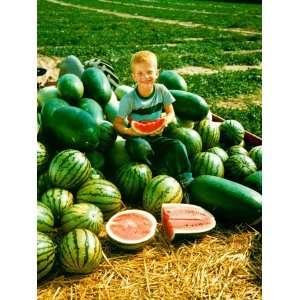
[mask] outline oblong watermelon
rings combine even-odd
[[[243,185],[233,181],[215,176],[206,175],[202,175],[195,178],[188,188],[191,202],[204,208],[211,212],[216,218],[218,220],[225,223],[236,224],[242,223],[255,224],[261,221],[262,207],[262,196],[257,192]]]
[[[57,89],[59,97],[60,97],[65,100],[71,104],[77,104],[80,98],[82,98],[84,91],[84,87],[82,82],[80,78],[77,76],[73,74],[69,73],[63,75],[58,79],[57,84]]]
[[[170,90],[171,94],[173,95],[176,100],[173,105],[174,106],[174,110],[176,115],[183,120],[187,120],[200,121],[206,117],[209,110],[208,104],[207,103],[203,98],[196,94],[179,90]]]
[[[100,105],[104,105],[109,102],[110,98],[111,98],[112,92],[111,86],[108,80],[103,71],[96,67],[87,67],[82,74],[81,79],[83,83],[84,87],[84,96],[96,100]]]
[[[180,75],[174,70],[162,70],[164,71],[160,72],[157,82],[158,82],[164,85],[170,90],[178,90],[187,91],[187,84],[184,78]]]
[[[99,105],[100,104],[93,99],[87,98],[82,98],[79,100],[78,107],[89,113],[94,119],[97,125],[100,125],[101,123],[104,119],[104,113],[102,107]]]
[[[133,161],[139,162],[146,163],[150,166],[152,164],[151,160],[154,156],[154,152],[149,142],[143,138],[141,137],[131,137],[127,138],[125,143],[125,147],[130,157]]]
[[[155,234],[157,225],[157,222],[154,216],[149,213],[142,210],[135,209],[131,209],[120,212],[116,214],[110,218],[106,225],[106,231],[111,241],[117,246],[123,249],[130,250],[134,250],[139,249],[149,242]]]
[[[196,237],[203,233],[212,230],[216,226],[216,222],[214,216],[203,208],[199,206],[188,204],[168,203],[162,205],[161,214],[161,218],[164,231],[169,241],[171,241],[176,238],[181,237],[183,238]]]

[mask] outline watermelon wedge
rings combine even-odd
[[[155,234],[157,225],[157,222],[154,216],[147,212],[142,210],[134,209],[130,209],[117,213],[110,218],[106,225],[106,231],[111,241],[117,246],[123,249],[128,250],[134,250],[138,249],[142,247],[150,241]]]
[[[161,219],[165,234],[169,241],[171,241],[179,237],[187,238],[190,237],[196,237],[203,233],[213,229],[216,225],[215,219],[213,215],[201,207],[199,206],[188,204],[180,204],[168,203],[162,205],[161,214]]]
[[[136,121],[132,120],[131,122],[131,126],[135,132],[136,132],[142,135],[150,135],[160,131],[163,128],[165,124],[165,119],[163,118],[159,118],[159,119],[152,121]]]

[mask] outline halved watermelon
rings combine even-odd
[[[216,222],[214,216],[203,208],[199,206],[188,204],[180,204],[168,203],[162,205],[161,214],[161,218],[163,227],[168,240],[172,241],[176,236],[176,238],[181,237],[195,237],[214,228],[216,226]]]
[[[150,241],[155,234],[157,225],[157,222],[154,216],[147,212],[143,210],[133,209],[122,211],[117,213],[110,218],[106,225],[106,231],[109,237],[114,244],[123,249],[130,250],[135,250],[140,248]]]
[[[164,127],[165,123],[165,119],[163,118],[159,118],[159,119],[152,121],[136,121],[132,120],[131,122],[131,126],[135,132],[136,132],[142,135],[150,135],[155,133],[159,131]]]

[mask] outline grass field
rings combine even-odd
[[[212,111],[226,118],[234,118],[241,121],[245,128],[258,135],[262,135],[261,120],[262,115],[261,106],[261,63],[262,59],[261,18],[261,5],[253,4],[207,1],[186,1],[184,5],[179,1],[126,1],[125,5],[119,1],[97,0],[66,0],[62,1],[46,0],[38,0],[38,53],[42,55],[62,57],[72,54],[76,55],[83,61],[95,57],[100,57],[111,62],[122,83],[131,85],[129,66],[130,57],[133,52],[143,49],[153,50],[159,57],[160,69],[177,69],[189,66],[199,66],[211,69],[218,72],[211,74],[182,74],[188,84],[189,91],[196,93],[204,97],[211,106]],[[190,26],[185,26],[180,23],[171,24],[149,20],[128,18],[127,16],[154,18],[163,21],[167,20],[190,23]],[[116,16],[111,13],[122,13],[126,16]],[[233,66],[234,71],[226,69],[227,66]],[[104,14],[96,10],[105,10]]]
[[[235,119],[240,121],[246,129],[260,136],[262,135],[262,69],[261,4],[240,3],[236,1],[158,0],[112,0],[37,0],[38,16],[37,32],[38,38],[38,56],[61,58],[71,54],[76,55],[82,62],[95,56],[110,61],[123,84],[133,85],[130,75],[129,64],[132,53],[144,49],[153,51],[158,55],[160,70],[171,69],[178,70],[187,81],[188,90],[205,98],[213,112],[227,119]],[[159,232],[153,242],[138,254],[130,254],[116,250],[104,236],[101,240],[106,257],[98,271],[88,276],[76,276],[55,274],[38,285],[38,299],[165,299],[255,300],[262,298],[261,283],[261,233],[247,226],[226,228],[218,227],[201,240],[193,242],[168,244]],[[198,68],[196,72],[191,72],[191,67]]]

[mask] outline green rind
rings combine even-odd
[[[239,145],[233,145],[235,146],[231,146],[227,151],[228,155],[231,156],[237,154],[247,155],[247,156],[249,155],[248,152],[243,146]]]
[[[225,170],[225,177],[229,179],[234,181],[241,182],[245,179],[244,178],[255,172],[257,170],[256,166],[254,162],[249,156],[241,154],[236,154],[229,157],[224,164]]]
[[[156,216],[160,216],[161,209],[162,203],[181,203],[183,196],[183,192],[181,187],[177,180],[172,177],[165,175],[159,175],[151,179],[151,180],[147,185],[144,191],[143,196],[143,208],[147,211],[151,213]]]
[[[38,231],[37,236],[37,280],[39,280],[46,276],[51,270],[54,264],[56,256],[56,246],[55,244],[47,234]]]
[[[199,134],[196,130],[190,128],[178,127],[180,128],[175,128],[168,131],[167,130],[166,136],[179,140],[185,145],[189,158],[192,160],[197,153],[201,152],[202,148],[202,140]]]
[[[204,150],[214,147],[219,143],[220,137],[220,133],[219,126],[214,122],[204,119],[198,125],[196,129],[200,136],[201,136],[203,149]]]
[[[76,194],[76,198],[78,203],[91,203],[97,206],[102,212],[106,216],[111,213],[119,211],[122,207],[121,194],[118,188],[114,184],[109,181],[102,179],[89,179],[79,188]]]
[[[259,146],[254,147],[250,150],[249,155],[252,158],[256,165],[258,170],[261,170],[262,168],[262,147],[261,145]]]
[[[68,189],[72,189],[77,187],[89,178],[91,171],[91,166],[89,161],[84,154],[77,150],[68,149],[58,153],[53,159],[49,167],[49,177],[51,182],[54,186],[63,188]]]
[[[79,101],[78,105],[79,107],[80,108],[87,112],[92,116],[98,126],[99,126],[104,119],[104,113],[102,107],[99,105],[100,104],[93,99],[87,98],[81,98]]]
[[[84,87],[82,82],[80,78],[74,74],[68,73],[66,74],[65,74],[60,77],[59,78],[57,82],[57,89],[59,97],[60,97],[65,100],[71,104],[75,104],[78,103],[79,99],[82,98],[84,91]]]
[[[94,233],[86,229],[74,229],[65,235],[62,239],[59,246],[59,258],[62,266],[64,270],[70,273],[87,274],[93,272],[99,265],[102,259],[102,249],[100,241]]]
[[[38,202],[37,205],[37,231],[46,233],[49,232],[53,231],[54,225],[54,217],[51,210],[48,206],[41,202]]]
[[[248,187],[253,189],[261,194],[262,194],[262,171],[260,170],[253,173],[248,176],[243,180],[242,184]]]
[[[182,120],[185,120],[200,121],[206,117],[209,110],[208,104],[207,103],[203,98],[196,94],[179,90],[170,90],[171,94],[175,97],[176,101],[173,103],[175,114],[179,116]]]
[[[226,120],[220,124],[220,142],[225,144],[225,145],[229,147],[234,145],[238,145],[243,141],[244,137],[245,131],[242,125],[238,121],[234,120]]]
[[[84,96],[90,98],[94,99],[96,101],[101,105],[104,105],[109,102],[110,99],[112,94],[112,90],[109,82],[103,71],[95,67],[90,67],[86,69],[85,69],[81,77],[84,87]]]
[[[41,143],[37,141],[37,169],[38,173],[42,172],[44,170],[48,163],[50,158],[49,153],[46,147]]]
[[[207,152],[210,152],[215,154],[219,156],[221,159],[223,163],[228,159],[228,155],[227,152],[223,149],[217,146],[213,147],[207,150]]]
[[[50,181],[49,177],[48,170],[45,171],[39,175],[37,182],[37,199],[38,201],[44,192],[54,186],[52,184]]]
[[[160,83],[164,85],[170,90],[178,90],[187,91],[187,84],[183,77],[173,70],[163,70],[162,73],[161,71],[157,80]]]
[[[48,120],[47,128],[50,133],[53,137],[58,147],[66,149],[68,148],[80,150],[85,151],[90,151],[96,149],[99,143],[99,129],[97,124],[93,117],[87,112],[80,108],[73,106],[68,106],[64,107],[61,107],[55,110],[52,115]]]
[[[207,152],[201,152],[203,153],[198,153],[195,157],[192,162],[192,172],[194,177],[201,175],[211,175],[220,177],[224,177],[224,166],[222,161],[220,157],[217,155],[213,153]]]
[[[115,142],[117,137],[117,133],[112,123],[104,120],[104,121],[101,122],[99,126],[99,144],[97,148],[99,151],[104,152],[105,152],[111,148]]]
[[[62,213],[61,222],[61,230],[65,233],[69,232],[76,228],[87,229],[91,231],[97,235],[100,233],[101,228],[103,224],[103,215],[100,209],[96,206],[92,204],[86,203],[78,203],[64,209]]]
[[[73,205],[74,198],[72,193],[67,190],[59,188],[51,188],[45,192],[41,197],[40,202],[41,202],[47,206],[51,211],[54,217],[55,223],[55,225],[60,224],[61,216],[63,212],[64,209]]]
[[[198,205],[206,209],[222,222],[229,223],[244,223],[253,224],[261,218],[262,208],[262,196],[255,191],[241,184],[219,177],[206,175],[196,177],[189,187],[189,191],[191,203]]]
[[[143,193],[146,186],[152,179],[152,172],[150,168],[146,164],[135,163],[131,163],[124,165],[116,171],[117,175],[115,179],[117,185],[121,192],[123,198],[132,203],[142,202]]]

